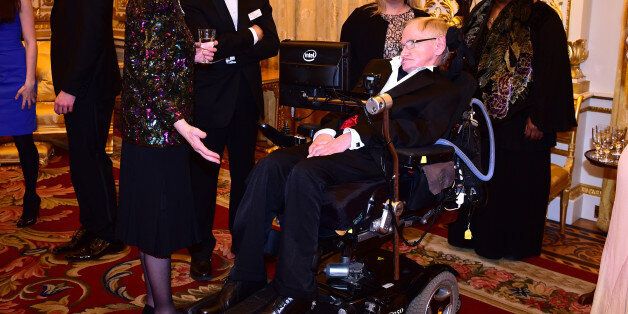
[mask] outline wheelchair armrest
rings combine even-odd
[[[396,148],[399,158],[400,166],[411,168],[420,167],[426,165],[450,161],[454,160],[454,150],[451,146],[433,144],[428,146],[413,148]]]
[[[317,124],[311,124],[307,123],[309,124],[300,124],[297,128],[297,134],[307,138],[313,138],[314,134],[319,130],[320,130],[321,126]]]
[[[264,136],[276,145],[282,147],[289,147],[296,146],[302,144],[306,142],[306,138],[297,135],[295,136],[283,133],[266,123],[258,124],[258,128]]]

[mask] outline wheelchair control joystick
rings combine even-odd
[[[381,75],[379,74],[369,73],[363,76],[363,86],[364,88],[367,92],[370,98],[371,97],[376,93],[375,89],[379,86],[379,83],[381,79]]]

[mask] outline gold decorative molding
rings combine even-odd
[[[602,189],[599,187],[581,183],[571,189],[570,197],[569,195],[570,200],[574,200],[579,197],[586,194],[591,196],[600,197],[602,194]]]
[[[599,107],[593,106],[589,106],[582,108],[580,111],[580,113],[587,112],[595,112],[599,113],[610,114],[612,113],[612,109],[610,108]]]
[[[422,0],[420,3],[421,8],[428,12],[432,16],[444,19],[451,25],[455,25],[457,26],[462,24],[460,17],[455,16],[459,9],[458,3],[454,0]]]

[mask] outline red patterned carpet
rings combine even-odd
[[[77,205],[69,177],[67,154],[58,148],[58,153],[41,172],[37,189],[43,200],[40,220],[33,228],[16,229],[15,222],[20,215],[23,190],[21,170],[16,167],[0,166],[0,313],[82,313],[137,312],[143,303],[144,287],[137,251],[131,248],[98,261],[70,263],[51,254],[52,248],[68,240],[78,225]],[[451,264],[461,275],[459,281],[462,294],[462,313],[501,313],[505,312],[526,313],[587,313],[590,307],[579,305],[575,300],[580,293],[591,291],[594,285],[604,239],[602,234],[572,227],[568,229],[566,239],[559,238],[556,223],[547,223],[543,256],[519,262],[505,260],[493,261],[480,258],[471,251],[451,248],[443,237],[446,231],[443,225],[439,225],[421,248],[403,248],[404,252],[421,264],[435,262]],[[215,280],[200,285],[189,278],[189,257],[184,250],[173,256],[173,284],[176,304],[183,305],[192,302],[219,289],[221,281],[227,274],[232,262],[229,251],[230,235],[225,231],[227,215],[225,207],[228,203],[228,170],[221,173],[215,235],[219,241],[213,259]],[[114,167],[119,168],[118,158],[114,156]],[[409,237],[418,230],[410,230]]]

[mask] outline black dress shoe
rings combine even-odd
[[[145,304],[144,308],[142,310],[142,314],[154,314],[155,312],[155,308],[147,304]]]
[[[296,298],[281,296],[279,296],[271,303],[265,308],[258,313],[263,314],[286,314],[291,313],[298,314],[307,313],[312,310],[313,304],[313,300],[306,298]]]
[[[256,292],[234,306],[227,310],[224,314],[256,313],[268,306],[272,302],[279,296],[279,294],[272,285],[266,285],[266,287]]]
[[[82,227],[80,227],[73,235],[70,241],[60,246],[54,248],[52,251],[53,254],[61,254],[76,251],[87,243],[91,241],[92,238],[87,230]]]
[[[237,281],[227,280],[216,298],[212,302],[208,304],[209,306],[200,310],[200,313],[204,314],[215,313],[221,313],[227,310],[256,292],[266,286],[266,281]]]
[[[36,223],[39,213],[41,202],[41,198],[36,195],[33,197],[24,197],[23,211],[21,216],[18,220],[16,224],[17,228],[22,228],[30,226]]]
[[[208,281],[212,279],[212,272],[211,274],[212,269],[211,258],[207,259],[196,259],[192,258],[190,268],[190,274],[191,278],[197,281]]]
[[[122,251],[125,245],[118,241],[110,242],[99,238],[95,238],[88,243],[77,251],[66,255],[66,260],[75,262],[80,261],[93,260],[98,259],[104,255],[116,253]]]

